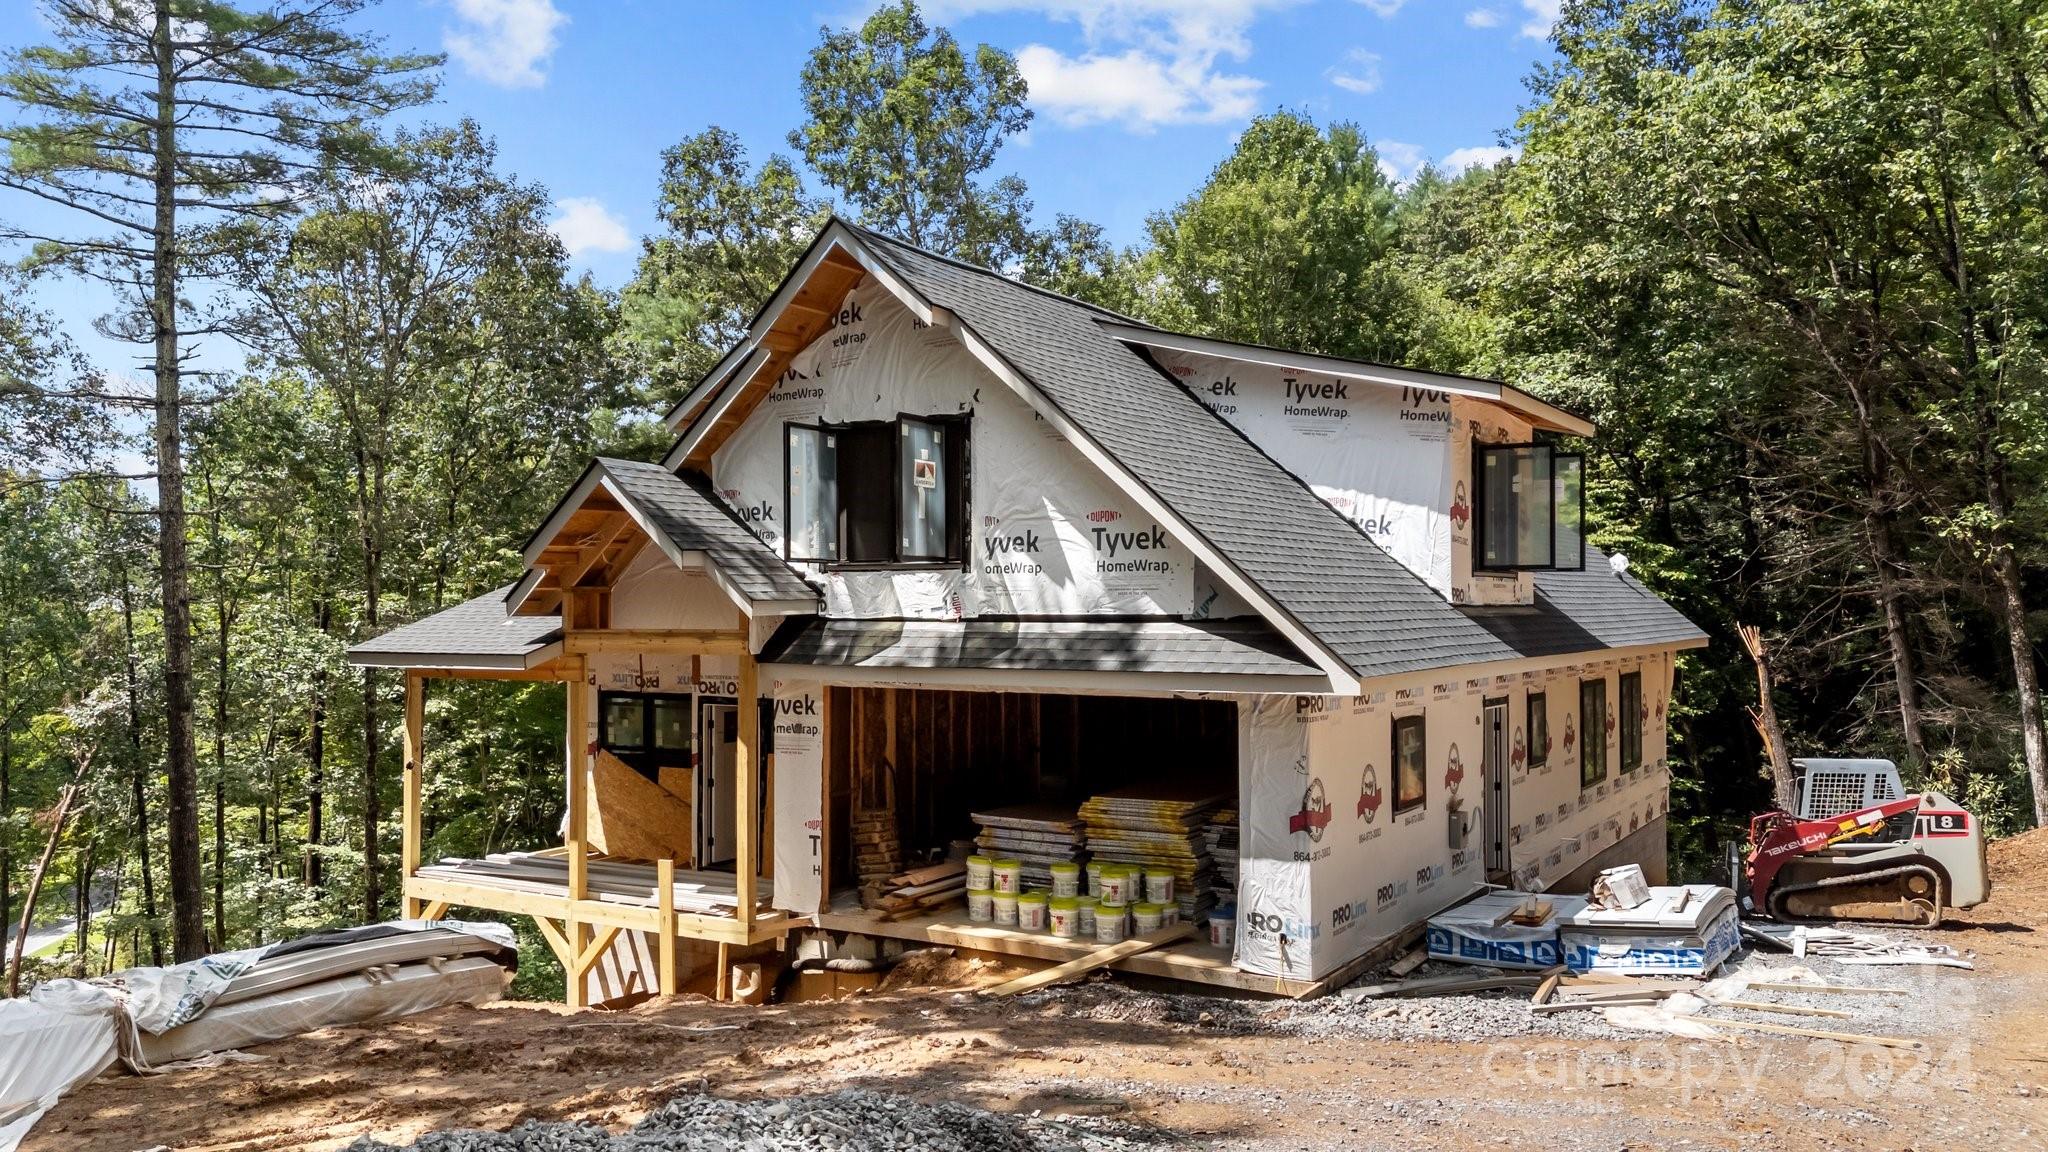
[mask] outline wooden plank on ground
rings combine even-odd
[[[1793,982],[1749,982],[1746,987],[1757,990],[1858,995],[1890,995],[1903,996],[1908,994],[1908,990],[1897,988],[1819,984],[1809,984]]]
[[[1507,988],[1534,988],[1545,978],[1538,973],[1526,972],[1515,974],[1434,977],[1426,979],[1400,981],[1342,989],[1339,995],[1351,1001],[1390,996],[1428,995],[1452,995]]]
[[[1849,1044],[1870,1044],[1898,1049],[1917,1050],[1926,1047],[1921,1041],[1906,1038],[1839,1032],[1757,1022],[1737,1021],[1702,1015],[1693,1018],[1716,1027],[1725,1027],[1834,1040]]]
[[[1724,1000],[1714,1002],[1721,1007],[1754,1011],[1844,1019],[1853,1019],[1855,1014],[1847,1011],[1803,1006],[1739,1000]]]
[[[1427,960],[1428,954],[1426,947],[1417,947],[1390,965],[1388,969],[1389,974],[1396,977],[1406,977]]]
[[[987,989],[986,994],[997,997],[1007,996],[1029,991],[1075,977],[1183,938],[1194,933],[1194,924],[1187,922],[1178,922],[1119,943],[1099,948],[1086,955]]]

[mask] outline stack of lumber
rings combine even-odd
[[[1212,888],[1219,906],[1234,905],[1238,886],[1238,814],[1235,806],[1227,806],[1214,813],[1202,830],[1205,847],[1216,870]]]
[[[1051,880],[1050,866],[1055,863],[1084,861],[1087,856],[1083,821],[1068,807],[1046,804],[1030,804],[991,809],[970,814],[981,830],[974,841],[983,854],[995,858],[1011,858],[1022,862],[1025,887],[1050,888]]]
[[[501,890],[559,897],[567,888],[570,864],[567,855],[512,852],[493,854],[480,859],[447,858],[418,870],[422,877],[473,884]],[[588,861],[587,884],[590,899],[612,903],[658,907],[656,867],[650,863],[594,857]],[[673,887],[674,907],[681,912],[731,916],[738,904],[733,874],[678,870]]]
[[[905,919],[955,903],[964,902],[966,885],[966,869],[964,860],[950,860],[906,871],[883,880],[870,907],[882,911],[884,920]]]
[[[1172,871],[1176,878],[1176,896],[1183,918],[1193,922],[1215,904],[1216,873],[1202,828],[1233,797],[1213,785],[1182,781],[1157,781],[1091,796],[1078,811],[1087,826],[1087,847],[1095,859]]]

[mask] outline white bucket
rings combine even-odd
[[[1018,924],[1019,910],[1017,895],[998,892],[992,895],[993,922],[997,925],[1014,926]]]
[[[1016,923],[1020,930],[1029,931],[1045,931],[1048,920],[1048,899],[1043,892],[1033,892],[1018,896],[1016,903]]]
[[[991,869],[992,882],[990,886],[995,892],[1014,896],[1022,891],[1023,866],[1021,861],[1014,859],[1003,859],[993,861]]]
[[[1080,865],[1068,862],[1061,862],[1050,865],[1052,888],[1052,895],[1056,897],[1072,897],[1079,895],[1080,875]]]
[[[1132,891],[1132,874],[1119,865],[1107,865],[1100,874],[1100,900],[1104,904],[1126,905],[1132,902],[1137,893]]]
[[[1213,911],[1208,922],[1209,939],[1212,945],[1225,948],[1234,946],[1234,940],[1236,924],[1236,911],[1234,906],[1226,906]]]
[[[1070,896],[1056,897],[1048,902],[1048,921],[1051,934],[1061,938],[1074,938],[1080,934],[1080,914],[1077,898]]]
[[[967,886],[970,891],[979,890],[993,890],[992,880],[993,860],[987,856],[971,855],[966,860],[966,872]]]
[[[994,892],[986,890],[969,889],[967,893],[968,914],[970,922],[985,923],[992,922],[994,913]]]
[[[1098,898],[1101,896],[1101,879],[1104,863],[1099,860],[1090,860],[1086,866],[1087,895]]]
[[[1147,902],[1135,905],[1132,909],[1135,933],[1141,934],[1157,930],[1164,925],[1164,912],[1162,906],[1155,903]]]
[[[1174,890],[1175,876],[1173,872],[1156,870],[1146,870],[1143,875],[1146,902],[1164,905],[1176,903]]]
[[[1121,905],[1102,904],[1097,908],[1095,919],[1095,939],[1102,944],[1111,944],[1120,942],[1126,938],[1127,921],[1126,908]]]
[[[1077,936],[1092,937],[1095,933],[1095,925],[1098,903],[1095,897],[1089,896],[1076,897],[1077,909]]]

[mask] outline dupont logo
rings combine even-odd
[[[1101,524],[1112,523],[1121,519],[1124,513],[1115,509],[1100,509],[1087,513],[1086,518],[1090,523]]]
[[[1312,843],[1320,843],[1332,819],[1332,809],[1328,801],[1320,778],[1313,778],[1304,793],[1301,810],[1289,817],[1289,834],[1306,833]]]
[[[1444,777],[1444,783],[1447,791],[1452,797],[1456,796],[1460,785],[1465,777],[1465,770],[1457,744],[1454,742],[1449,746]]]
[[[1368,763],[1363,769],[1361,781],[1361,791],[1357,802],[1356,815],[1368,824],[1374,823],[1383,804],[1383,792],[1374,766]]]

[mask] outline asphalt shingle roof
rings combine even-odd
[[[507,616],[504,601],[509,585],[359,643],[347,650],[350,663],[363,667],[523,668],[527,657],[562,638],[562,627],[559,615]]]
[[[1099,326],[1103,311],[919,249],[864,229],[853,228],[873,254],[928,301],[952,312],[1298,623],[1361,677],[1639,644],[1693,641],[1704,634],[1634,580],[1613,575],[1598,551],[1587,548],[1587,571],[1539,576],[1537,605],[1517,610],[1468,609],[1449,604],[1177,382]]]
[[[976,669],[1319,676],[1321,670],[1306,662],[1262,619],[1207,622],[1103,620],[976,620],[950,621],[829,619],[813,618],[777,634],[760,658],[772,663],[917,669]]]
[[[700,551],[743,596],[753,601],[816,600],[819,593],[773,549],[739,521],[698,476],[678,476],[658,464],[612,458],[598,458],[597,465],[624,496],[680,551]]]

